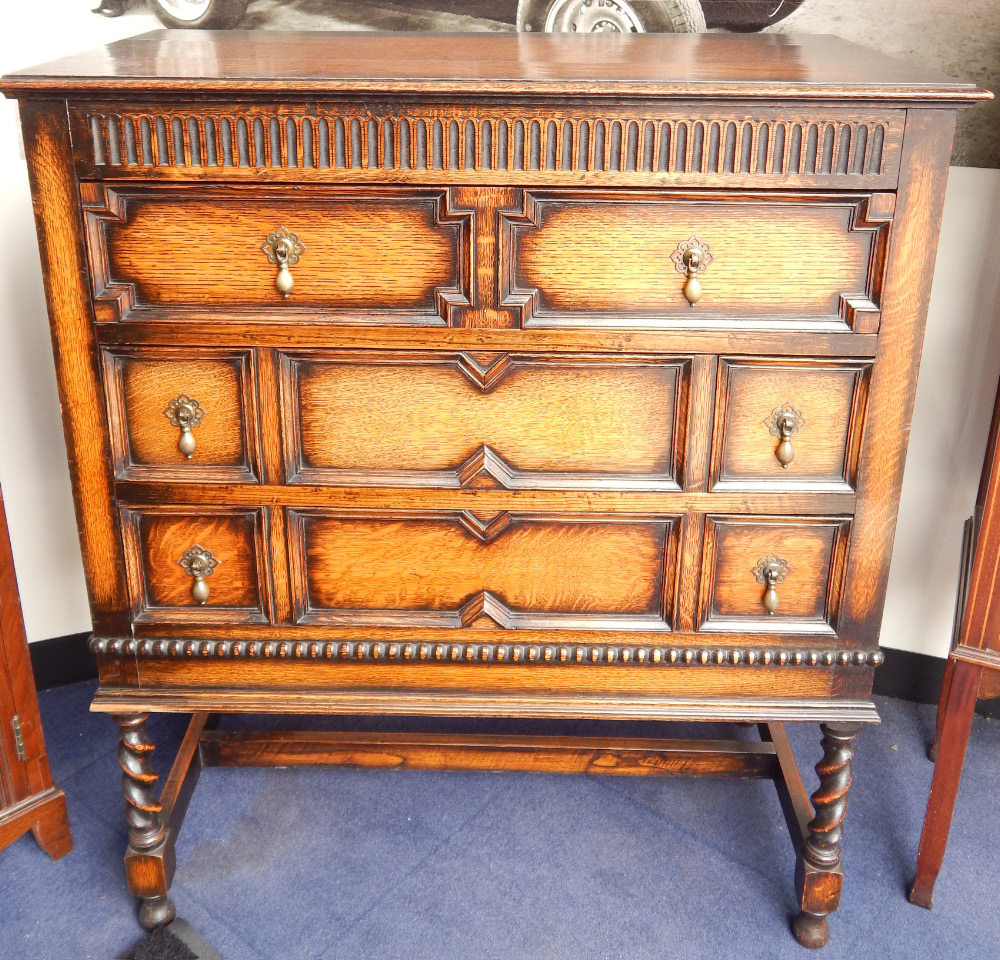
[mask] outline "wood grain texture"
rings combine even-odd
[[[511,220],[501,255],[510,274],[502,277],[502,303],[522,306],[524,325],[556,326],[589,323],[649,326],[735,325],[734,320],[753,320],[766,327],[783,318],[804,329],[823,321],[830,330],[842,325],[842,299],[866,299],[870,291],[870,264],[877,248],[872,231],[853,231],[862,199],[832,199],[806,195],[767,200],[750,196],[724,200],[695,195],[655,198],[610,194],[603,196],[526,192],[524,217]],[[703,296],[693,308],[683,294],[685,279],[670,258],[681,244],[694,236],[707,245],[714,258],[700,275]]]
[[[108,304],[99,315],[101,320],[155,318],[162,308],[211,310],[220,315],[243,316],[249,306],[282,321],[301,319],[296,308],[322,310],[327,322],[348,317],[361,322],[447,323],[452,304],[468,304],[464,217],[449,215],[446,194],[439,191],[358,195],[333,192],[303,192],[294,199],[251,191],[240,195],[203,189],[197,191],[113,190],[88,207],[88,236],[98,301]],[[269,234],[285,225],[305,246],[299,262],[289,268],[296,284],[287,301],[275,287],[276,268],[261,249]]]
[[[128,633],[128,604],[121,542],[111,488],[113,463],[106,427],[106,413],[94,340],[93,311],[86,282],[88,272],[80,214],[80,203],[71,169],[71,145],[66,126],[64,101],[40,101],[22,105],[20,115],[34,208],[72,487],[94,630],[114,636]]]
[[[290,513],[290,548],[297,619],[335,624],[474,627],[561,626],[579,629],[667,629],[670,619],[669,571],[673,563],[673,524],[670,518],[603,519],[593,516],[434,514],[333,515]]]
[[[769,728],[765,747],[799,847],[796,936],[816,946],[840,895],[839,839],[855,724],[877,719],[869,697],[920,344],[955,107],[986,94],[829,39],[763,37],[274,37],[158,33],[2,81],[29,101],[22,112],[101,678],[95,709],[114,712],[134,736],[124,744],[132,833],[126,868],[147,926],[169,920],[174,828],[146,837],[143,712],[173,710],[439,716],[776,721],[817,720],[827,724],[813,817],[783,736]],[[204,434],[220,471],[245,467],[254,477],[182,472],[152,428],[164,360],[181,360],[214,399],[242,409],[219,438]],[[761,424],[785,401],[807,406],[792,465],[781,471]],[[305,246],[287,302],[260,245],[280,225],[299,234]],[[711,249],[700,302],[690,308],[670,253],[695,236]],[[178,556],[196,543],[220,556],[205,607],[195,604]],[[753,567],[773,550],[790,564],[774,617],[766,613]],[[193,726],[182,749],[170,796],[188,798],[202,734]],[[473,743],[460,756],[410,743],[404,763],[484,762]],[[273,738],[233,756],[293,759],[300,745]],[[522,762],[517,744],[501,750],[503,764],[545,764],[543,750]],[[304,754],[343,760],[344,746],[315,741]],[[572,743],[560,743],[558,765],[590,764]],[[385,762],[386,750],[359,746],[364,762]],[[611,764],[640,773],[632,754]],[[719,765],[685,758],[703,773]]]
[[[426,351],[434,350],[503,352],[568,351],[635,354],[640,353],[685,355],[696,354],[721,354],[856,357],[872,357],[875,352],[877,338],[870,334],[797,332],[793,339],[785,331],[688,329],[682,330],[618,330],[596,327],[532,329],[528,338],[521,329],[396,327],[392,330],[391,349]],[[252,341],[259,347],[286,350],[328,348],[357,349],[386,349],[387,339],[385,328],[331,324],[283,324],[263,321],[252,326]],[[98,343],[110,347],[121,345],[172,345],[198,339],[190,323],[165,319],[154,324],[99,324],[97,331]],[[245,346],[248,334],[246,324],[209,313],[214,345]]]
[[[211,731],[202,737],[202,753],[208,766],[287,766],[332,765],[384,770],[389,769],[503,771],[639,776],[692,776],[756,778],[773,776],[775,762],[772,744],[752,741],[713,741],[627,738],[621,739],[486,735],[448,735],[373,733]]]
[[[851,575],[845,586],[841,628],[863,645],[877,639],[881,623],[915,389],[915,376],[923,340],[955,118],[953,112],[929,110],[908,113],[902,175],[897,197],[895,221],[883,288],[883,306],[877,350],[871,378],[866,430],[860,455],[857,484],[859,499],[852,528]]]
[[[858,498],[852,493],[787,492],[777,499],[772,492],[689,493],[619,490],[495,490],[484,487],[466,489],[377,487],[338,487],[311,485],[261,486],[245,484],[147,483],[124,481],[115,484],[118,501],[142,504],[182,503],[224,505],[389,509],[402,506],[415,509],[500,512],[527,508],[544,511],[566,510],[607,513],[611,515],[656,513],[668,515],[711,512],[786,515],[818,513],[852,513]]]
[[[253,482],[256,478],[257,449],[256,402],[253,391],[252,357],[246,352],[235,354],[187,347],[182,350],[135,350],[103,353],[113,450],[119,478],[174,480],[241,480]],[[172,401],[184,395],[196,401],[203,411],[201,422],[191,430],[196,446],[190,459],[179,450],[180,429],[172,425],[165,412]]]
[[[849,520],[836,518],[799,520],[707,518],[705,557],[702,569],[702,629],[727,628],[731,630],[745,623],[750,629],[792,632],[803,627],[816,631],[819,624],[829,624],[835,629]],[[770,615],[763,605],[764,585],[756,579],[754,571],[759,561],[772,555],[785,560],[789,568],[786,579],[777,585],[780,604],[776,612]]]
[[[602,666],[599,670],[585,664],[566,664],[552,670],[540,670],[527,663],[505,663],[502,668],[484,669],[482,665],[453,663],[447,658],[419,664],[299,662],[279,657],[263,658],[257,663],[242,661],[227,663],[208,656],[183,660],[144,659],[140,661],[141,685],[145,690],[203,692],[210,687],[261,695],[281,689],[292,699],[324,691],[330,698],[363,701],[367,693],[385,704],[398,694],[400,702],[424,698],[427,713],[434,695],[453,705],[452,715],[463,715],[455,709],[460,702],[530,699],[537,710],[548,696],[565,707],[574,695],[598,700],[709,697],[737,700],[742,697],[782,702],[826,699],[832,712],[844,701],[830,701],[831,670],[772,668],[750,671],[724,666],[679,666],[661,670],[639,671],[623,665]],[[296,712],[276,702],[274,712]],[[806,715],[798,719],[815,719]]]
[[[162,29],[5,76],[0,91],[26,97],[54,90],[62,92],[110,92],[113,96],[158,91],[175,98],[186,91],[276,93],[285,98],[300,93],[469,93],[577,96],[603,95],[623,99],[648,96],[667,99],[737,98],[794,100],[966,102],[990,97],[988,93],[928,68],[876,53],[833,36],[767,34],[762,36],[671,34],[561,36],[557,34],[467,34],[459,45],[449,35],[380,33],[360,43],[356,34],[298,33],[273,38],[253,32],[228,31],[206,34],[194,41]]]
[[[411,355],[365,353],[307,358],[285,357],[286,392],[292,404],[286,412],[286,433],[295,447],[287,453],[293,480],[315,483],[578,488],[591,487],[677,489],[676,415],[686,384],[684,359],[672,358],[617,360],[573,356],[525,356],[505,354]]]
[[[42,729],[42,725],[24,626],[4,504],[0,493],[0,850],[29,830],[33,830],[37,841],[50,857],[57,859],[72,850],[73,844],[63,791],[53,784]],[[14,725],[16,717],[23,755],[19,754]]]
[[[870,365],[844,362],[724,359],[720,361],[720,379],[712,490],[762,489],[850,490],[853,485],[864,421]],[[794,458],[784,467],[775,454],[781,438],[773,433],[774,411],[787,407],[797,410],[803,421],[791,441]]]
[[[487,100],[453,105],[418,100],[397,106],[350,99],[338,102],[202,102],[197,110],[170,107],[158,102],[96,103],[70,108],[70,126],[77,149],[77,172],[85,180],[124,176],[180,182],[205,176],[237,181],[293,182],[305,174],[316,182],[494,185],[504,194],[513,173],[524,186],[599,184],[623,186],[699,186],[892,188],[896,184],[905,111],[897,109],[854,110],[828,106],[767,108],[701,104],[670,110],[656,103],[620,104],[612,116],[593,104],[568,102],[502,105]]]
[[[122,509],[129,575],[137,618],[176,622],[220,622],[233,621],[266,622],[269,592],[262,512],[222,509],[197,511],[166,507],[141,510]],[[218,564],[205,579],[209,590],[207,601],[201,605],[192,593],[194,578],[178,563],[186,552],[196,546],[210,552]]]

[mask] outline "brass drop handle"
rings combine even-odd
[[[305,248],[297,235],[289,231],[284,225],[268,235],[261,248],[270,263],[277,265],[278,269],[275,279],[275,287],[284,298],[289,298],[294,286],[294,280],[290,268],[298,263]]]
[[[775,457],[783,468],[787,468],[794,458],[795,454],[791,441],[792,437],[797,437],[805,421],[800,411],[793,407],[789,402],[782,406],[775,409],[765,423],[769,428],[771,434],[779,438],[779,442],[775,451]]]
[[[193,599],[200,605],[204,605],[209,598],[210,590],[205,580],[212,574],[219,562],[210,551],[196,544],[185,552],[178,562],[182,567],[194,580],[191,591]]]
[[[196,441],[192,430],[200,424],[205,412],[197,400],[183,393],[171,400],[164,412],[170,423],[181,431],[178,441],[178,449],[187,459],[191,459],[196,449]]]
[[[702,298],[702,286],[699,277],[715,259],[708,245],[697,236],[693,236],[678,245],[677,249],[671,254],[671,258],[674,262],[677,270],[686,277],[683,289],[683,293],[690,306],[694,306]]]
[[[759,560],[753,571],[757,581],[765,586],[762,602],[768,615],[773,615],[778,610],[780,601],[777,590],[777,585],[783,582],[791,571],[787,561],[773,554]]]

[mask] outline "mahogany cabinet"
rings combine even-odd
[[[20,602],[3,500],[0,494],[0,850],[31,830],[41,848],[55,860],[72,851],[73,845],[64,792],[53,783],[48,761]]]
[[[956,109],[986,93],[830,38],[773,36],[375,36],[157,32],[4,78],[3,91],[20,99],[101,679],[94,707],[117,717],[130,833],[126,872],[147,927],[169,921],[174,839],[198,771],[204,764],[304,762],[773,777],[798,849],[796,937],[821,946],[841,891],[840,843],[855,734],[876,717],[870,693],[919,354]],[[210,718],[228,712],[748,721],[762,724],[762,743],[338,735],[227,737]],[[144,721],[149,710],[196,714],[171,776],[157,800]],[[780,721],[823,723],[821,786],[808,805]]]

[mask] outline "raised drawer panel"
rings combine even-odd
[[[776,359],[722,359],[720,363],[713,476],[713,490],[788,489],[842,492],[853,490],[863,428],[871,363],[864,362]]]
[[[501,258],[501,294],[504,305],[520,307],[524,326],[620,325],[650,327],[699,327],[738,322],[743,326],[790,326],[806,329],[876,329],[887,223],[894,207],[891,195],[834,198],[803,195],[792,199],[722,199],[695,194],[655,198],[609,194],[603,196],[527,193],[522,215],[507,215],[504,241],[509,248]],[[684,249],[693,244],[703,251],[699,298],[693,305],[686,295]]]
[[[299,622],[351,625],[468,627],[665,630],[669,628],[677,524],[674,518],[656,517],[618,519],[590,516],[513,516],[505,512],[484,518],[471,513],[396,513],[357,515],[322,512],[290,512],[290,552],[295,610]]]
[[[203,623],[268,623],[268,577],[262,510],[161,507],[121,510],[129,581],[137,620]],[[196,589],[199,579],[204,581],[201,595]]]
[[[255,481],[256,429],[252,354],[248,352],[231,353],[190,348],[178,352],[147,349],[104,352],[104,365],[116,475],[124,479],[212,481]]]
[[[302,191],[295,199],[259,191],[119,189],[89,187],[84,191],[89,252],[94,273],[98,320],[175,319],[191,313],[234,319],[313,320],[445,325],[452,305],[467,303],[465,255],[468,215],[449,215],[446,192]],[[287,267],[294,285],[286,298],[277,286],[279,267],[263,249],[281,228],[294,235],[296,259]]]
[[[630,488],[677,489],[679,429],[685,422],[688,362],[682,359],[651,360],[496,354],[460,354],[404,355],[371,353],[284,357],[289,475],[300,482],[453,487],[554,488]]]
[[[706,523],[699,620],[701,630],[760,633],[778,632],[819,634],[834,634],[851,521],[846,518],[766,518],[708,517]],[[777,595],[777,607],[769,612],[766,602],[768,589],[767,568],[775,563],[774,589]]]

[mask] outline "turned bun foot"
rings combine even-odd
[[[825,945],[829,936],[829,927],[826,917],[804,912],[800,912],[792,921],[791,927],[794,937],[800,945],[812,949],[816,949]]]
[[[155,928],[165,926],[174,920],[176,915],[175,905],[168,895],[144,899],[139,907],[138,917],[141,924],[146,930],[151,931]]]

